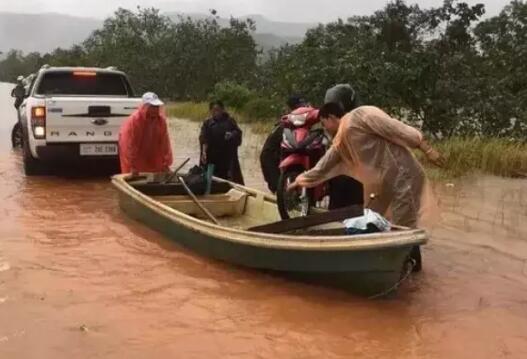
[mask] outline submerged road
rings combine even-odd
[[[199,257],[173,244],[155,232],[125,217],[118,208],[115,194],[107,178],[24,177],[20,153],[11,149],[9,136],[15,115],[9,95],[10,85],[0,85],[0,358],[268,358],[527,358],[527,181],[486,177],[467,180],[439,189],[442,213],[430,222],[431,243],[424,249],[424,272],[411,278],[393,299],[372,301],[338,290],[299,283]],[[170,124],[177,159],[196,156],[197,124],[175,120]],[[261,138],[246,131],[247,140],[242,151],[242,166],[250,184],[261,185],[256,156]]]

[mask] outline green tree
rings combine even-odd
[[[12,50],[7,53],[5,58],[0,63],[0,81],[15,82],[18,75],[26,76],[40,68],[45,63],[44,60],[39,53],[34,52],[24,56],[21,51]]]
[[[138,8],[137,12],[118,8],[113,17],[106,19],[101,29],[95,31],[83,44],[87,55],[88,62],[95,66],[116,66],[127,73],[137,89],[143,91],[157,89],[160,95],[168,96],[164,64],[164,60],[169,54],[164,42],[169,38],[171,30],[171,24],[169,19],[159,14],[159,10],[147,8]]]
[[[328,87],[338,82],[351,82],[359,92],[363,103],[377,105],[405,120],[421,125],[424,130],[438,137],[449,136],[475,130],[474,107],[470,105],[478,83],[476,73],[479,56],[470,28],[485,11],[482,5],[469,6],[464,3],[447,0],[442,7],[423,10],[416,5],[409,6],[403,1],[395,1],[370,16],[349,18],[346,22],[341,20],[309,31],[303,43],[292,47],[284,47],[270,57],[268,77],[275,81],[269,86],[275,87],[269,92],[283,94],[292,90],[299,90],[308,94],[312,102],[319,103]]]
[[[476,27],[475,31],[483,61],[480,66],[480,72],[483,85],[479,94],[482,100],[479,102],[480,114],[484,120],[483,132],[488,135],[513,136],[525,139],[527,131],[527,5],[524,1],[512,1],[499,15],[482,22]]]

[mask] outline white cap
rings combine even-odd
[[[24,77],[20,75],[20,76],[17,77],[17,81],[19,81],[19,82],[23,80],[24,78]]]
[[[160,106],[164,105],[164,104],[155,93],[151,92],[147,92],[142,96],[142,100],[143,104],[148,104],[152,106]]]

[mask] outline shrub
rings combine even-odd
[[[224,81],[216,84],[212,93],[209,97],[210,100],[221,100],[227,107],[231,107],[235,109],[240,109],[244,107],[249,101],[253,95],[253,93],[246,86],[232,82],[228,81]]]
[[[246,116],[247,117],[255,120],[276,118],[280,115],[280,106],[274,101],[269,99],[261,98],[253,98],[243,107],[243,111]]]

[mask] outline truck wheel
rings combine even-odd
[[[23,154],[23,159],[24,171],[26,176],[34,176],[41,175],[45,174],[44,169],[42,164],[39,160],[34,158],[31,153],[29,146],[29,141],[27,135],[22,142]]]
[[[23,133],[22,128],[19,122],[17,122],[13,127],[11,135],[12,147],[15,148],[20,148],[22,147],[23,139]]]

